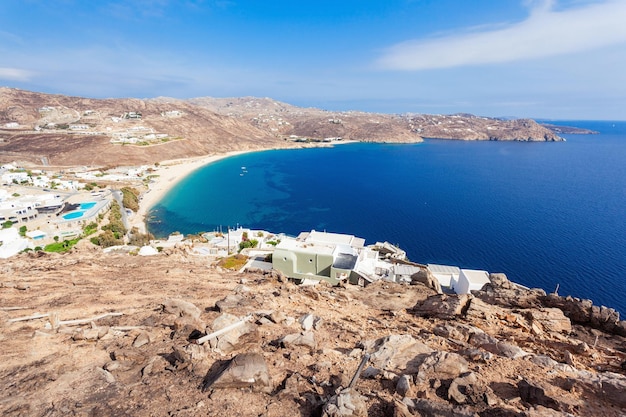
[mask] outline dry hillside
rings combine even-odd
[[[411,286],[380,282],[364,287],[298,287],[275,274],[227,272],[209,264],[206,259],[175,248],[153,257],[106,254],[84,242],[67,254],[25,253],[2,263],[0,270],[0,338],[4,355],[0,368],[0,413],[4,416],[405,416],[593,416],[616,417],[626,415],[626,322],[616,322],[610,311],[566,298],[546,295],[541,290],[518,290],[501,276],[494,276],[494,284],[472,296],[444,296],[421,284]],[[199,346],[197,339],[246,317],[251,317],[243,325]],[[350,384],[364,355],[368,354],[360,377]],[[38,314],[40,318],[20,321],[14,320]]]
[[[468,115],[441,116],[423,115],[397,115],[355,112],[333,112],[309,108],[301,108],[269,99],[247,98],[220,99],[208,98],[181,100],[170,98],[138,99],[93,99],[39,93],[0,87],[0,162],[16,161],[37,165],[68,166],[82,165],[97,166],[135,165],[236,150],[249,150],[301,146],[301,142],[335,139],[374,142],[419,142],[424,137],[469,140],[522,140],[545,141],[561,140],[554,133],[531,120],[505,121]]]

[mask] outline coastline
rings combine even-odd
[[[258,150],[251,150],[249,151],[233,151],[225,153],[184,159],[169,160],[158,163],[160,164],[151,175],[156,175],[148,185],[149,189],[141,195],[139,203],[139,208],[137,212],[133,217],[131,223],[131,227],[137,227],[142,233],[146,233],[146,217],[150,209],[155,205],[178,183],[183,179],[198,169],[222,159],[246,153],[260,151]]]
[[[151,175],[156,175],[148,185],[149,189],[140,196],[139,208],[131,220],[131,227],[137,227],[141,233],[146,233],[146,217],[151,208],[155,206],[171,189],[183,179],[198,169],[225,158],[253,152],[261,152],[274,149],[276,148],[268,148],[264,149],[242,150],[197,157],[179,159],[162,161]],[[343,141],[339,142],[333,143],[330,146],[343,145],[357,143],[357,141]],[[328,144],[316,144],[312,146],[299,146],[302,148],[309,148],[329,146]]]

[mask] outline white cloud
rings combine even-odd
[[[407,41],[390,47],[378,61],[378,65],[384,69],[401,70],[418,70],[510,62],[582,52],[626,42],[626,0],[609,0],[563,11],[553,11],[555,1],[545,0],[536,3],[527,19],[518,23],[500,26],[496,29],[470,32],[461,34],[428,39]]]
[[[33,72],[26,70],[16,68],[0,67],[0,80],[21,81],[29,81],[34,74]]]

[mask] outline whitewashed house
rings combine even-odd
[[[455,284],[454,289],[457,294],[468,294],[475,290],[480,290],[486,284],[491,282],[489,278],[488,272],[483,270],[479,270],[461,269],[458,280]]]
[[[2,183],[5,184],[10,184],[15,182],[20,183],[26,182],[30,182],[30,177],[29,177],[27,172],[23,171],[19,172],[5,172],[2,176]]]

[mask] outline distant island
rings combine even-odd
[[[199,98],[184,100],[162,97],[150,99],[96,99],[39,93],[10,88],[0,87],[0,163],[18,162],[32,166],[88,166],[107,167],[152,164],[166,160],[201,157],[235,151],[247,151],[308,146],[328,146],[334,143],[347,141],[409,143],[421,142],[425,138],[460,140],[555,141],[563,140],[555,131],[530,119],[503,120],[466,114],[442,115],[369,113],[354,111],[338,112],[298,107],[266,98]]]
[[[557,134],[599,134],[599,132],[588,129],[569,126],[564,126],[547,123],[540,123],[540,125],[544,127],[549,129]]]

